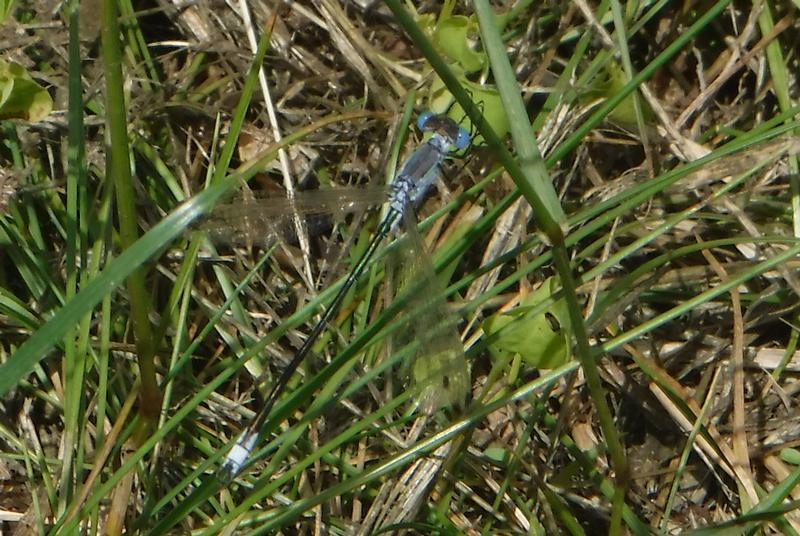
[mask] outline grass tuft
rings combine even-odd
[[[521,533],[545,534],[800,533],[795,393],[798,385],[798,217],[797,24],[786,6],[718,2],[705,5],[517,2],[511,9],[490,3],[426,5],[322,0],[281,5],[192,3],[187,5],[69,1],[60,11],[45,3],[9,5],[4,23],[7,60],[16,64],[3,86],[0,160],[0,469],[0,529],[54,534],[141,533]],[[212,243],[202,221],[225,203],[228,216],[248,221],[249,201],[319,189],[343,192],[380,185],[423,137],[409,125],[428,107],[457,119],[479,143],[446,162],[438,192],[418,207],[419,228],[443,289],[421,299],[396,288],[390,262],[399,240],[382,247],[276,405],[252,460],[231,484],[217,478],[219,464],[370,240],[380,213],[369,209],[292,221],[279,240],[253,240],[251,233]],[[449,314],[455,314],[470,370],[470,401],[428,414],[420,407],[409,363],[419,351],[440,351]],[[55,106],[46,117],[24,112],[19,87],[46,88]]]

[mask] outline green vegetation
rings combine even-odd
[[[443,3],[293,2],[265,14],[265,2],[235,13],[229,4],[78,3],[70,0],[60,11],[42,3],[7,2],[2,9],[5,48],[0,61],[0,160],[0,438],[1,528],[53,534],[282,533],[556,534],[799,533],[796,412],[800,230],[797,50],[798,31],[791,5],[562,3]],[[252,463],[230,484],[215,477],[221,460],[372,236],[379,211],[339,212],[327,220],[303,222],[278,241],[241,236],[213,243],[200,223],[224,203],[246,222],[253,201],[275,193],[381,184],[422,137],[409,124],[425,109],[448,114],[473,134],[474,145],[446,163],[440,190],[419,207],[420,230],[443,288],[449,311],[455,312],[470,371],[470,402],[425,415],[410,377],[437,376],[435,361],[409,363],[420,347],[441,356],[436,327],[421,320],[425,307],[396,288],[390,261],[398,241],[384,245],[272,412]]]

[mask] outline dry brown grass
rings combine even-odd
[[[0,423],[0,530],[61,530],[68,513],[87,530],[190,530],[298,533],[374,533],[382,527],[422,534],[607,533],[614,473],[580,369],[572,362],[548,374],[517,356],[503,363],[483,331],[483,320],[500,311],[511,311],[555,272],[526,200],[492,212],[515,187],[488,148],[474,147],[467,159],[447,165],[447,187],[419,208],[421,217],[437,213],[424,238],[452,263],[443,268],[462,317],[461,334],[468,350],[474,404],[464,412],[414,420],[408,405],[385,409],[406,384],[387,371],[340,401],[333,397],[381,362],[378,342],[341,367],[337,384],[315,374],[376,322],[389,299],[377,268],[341,311],[312,362],[304,366],[289,391],[316,377],[315,389],[284,407],[280,439],[233,485],[215,493],[213,475],[218,456],[258,406],[257,379],[278,373],[313,325],[312,299],[351,262],[328,252],[362,247],[375,217],[349,217],[277,247],[223,316],[213,316],[267,250],[248,238],[213,251],[190,240],[165,241],[170,251],[140,263],[146,268],[161,407],[133,407],[140,381],[127,292],[117,281],[106,304],[69,321],[74,338],[55,336],[33,375],[13,368],[15,352],[74,298],[69,292],[69,235],[67,136],[68,32],[60,5],[22,2],[1,28],[5,57],[24,65],[54,96],[57,108],[44,122],[4,124],[0,267],[0,372],[20,377],[2,399],[5,416]],[[560,155],[547,169],[572,226],[567,239],[589,333],[630,469],[623,516],[627,532],[674,534],[703,526],[789,535],[799,531],[796,445],[798,441],[798,263],[792,254],[798,232],[796,111],[799,31],[791,5],[771,6],[772,16],[747,3],[729,6],[639,86],[639,118],[630,99],[584,132],[603,102],[620,91],[627,79],[609,14],[596,19],[598,6],[579,2],[523,5],[503,29],[509,55],[543,155]],[[263,69],[264,81],[248,108],[231,169],[244,168],[273,143],[318,121],[322,123],[249,180],[257,193],[379,183],[387,166],[408,91],[418,89],[417,109],[428,107],[434,74],[382,3],[320,0],[285,3],[277,16]],[[137,5],[135,14],[122,9],[125,89],[140,230],[150,230],[203,187],[230,131],[258,38],[277,6],[271,3],[198,2]],[[86,163],[82,278],[98,258],[120,247],[105,206],[109,190],[98,3],[81,4]],[[627,52],[637,73],[686,32],[706,6],[672,4],[627,16]],[[469,81],[491,85],[489,67]],[[86,368],[79,378],[64,367],[77,361]],[[417,10],[438,16],[440,6],[428,2]],[[470,15],[470,5],[458,4],[455,13]],[[439,431],[450,441],[428,442]],[[411,133],[404,152],[419,140]]]

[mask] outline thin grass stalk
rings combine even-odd
[[[151,49],[142,31],[142,26],[136,19],[141,15],[137,12],[138,6],[134,6],[131,0],[119,0],[118,5],[120,20],[124,23],[120,34],[126,43],[128,56],[131,60],[133,75],[141,85],[144,92],[153,92],[161,90],[159,86],[160,73],[151,53]],[[142,58],[134,63],[133,58]]]
[[[771,78],[777,99],[782,111],[787,111],[792,108],[793,104],[789,87],[793,78],[787,71],[787,65],[781,49],[781,44],[777,39],[773,39],[767,46],[766,53]],[[789,166],[791,173],[789,177],[789,183],[791,191],[792,218],[794,235],[800,237],[800,177],[798,173],[800,165],[796,156],[791,156],[789,160]],[[765,2],[759,15],[758,22],[762,35],[770,35],[775,27],[770,3]]]
[[[116,0],[105,0],[102,5],[102,17],[101,46],[106,85],[105,98],[107,154],[106,175],[113,177],[121,250],[127,250],[137,241],[139,234],[127,130],[127,107],[124,96],[120,39],[119,17]],[[126,282],[130,304],[130,314],[137,353],[141,385],[139,415],[133,438],[135,445],[142,442],[157,419],[161,398],[156,377],[155,360],[155,344],[148,316],[151,306],[146,284],[147,268],[140,266],[132,271]],[[111,509],[106,517],[106,534],[122,534],[127,506],[130,500],[133,473],[128,473],[114,490]]]
[[[706,399],[698,414],[679,459],[674,478],[665,503],[664,511],[660,526],[661,530],[666,532],[680,484],[687,467],[689,457],[693,450],[696,438],[703,428],[707,419],[707,414],[712,405],[713,399],[710,395]],[[714,393],[720,374],[716,374],[712,380],[712,383],[707,392]]]
[[[580,361],[608,448],[615,473],[616,491],[613,501],[610,534],[621,534],[622,513],[628,481],[628,464],[614,424],[613,416],[606,400],[606,394],[596,363],[591,354],[588,336],[577,298],[576,289],[568,254],[561,234],[552,235],[547,233],[553,244],[553,259],[564,289],[564,295],[576,344],[576,355]],[[504,44],[495,25],[494,14],[485,0],[474,0],[473,4],[480,24],[483,44],[489,56],[492,70],[509,120],[514,146],[523,164],[523,174],[533,191],[539,193],[543,190],[550,190],[552,196],[556,195],[535,142],[520,91],[506,52]],[[541,215],[535,211],[537,219]]]
[[[628,35],[626,24],[626,19],[623,15],[621,6],[619,0],[610,0],[610,6],[615,28],[615,34],[617,41],[617,51],[620,56],[623,69],[628,82],[634,77],[634,68],[631,60],[627,37]],[[642,102],[640,92],[638,90],[631,95],[638,134],[643,147],[646,167],[651,174],[653,173],[653,164],[652,151],[648,137],[647,130],[647,126],[642,107]],[[627,3],[628,8],[634,7],[632,3]]]
[[[514,149],[522,174],[518,176],[512,176],[518,189],[533,208],[537,224],[552,244],[563,243],[563,232],[566,232],[566,218],[533,134],[525,105],[512,67],[508,59],[506,48],[496,24],[495,15],[485,0],[474,0],[473,4],[481,31],[481,42],[488,56],[490,65],[508,120]],[[551,230],[548,225],[549,220],[558,224],[559,231]]]
[[[127,108],[124,95],[117,3],[113,0],[103,0],[102,54],[106,84],[106,123],[107,155],[107,175],[113,179],[116,196],[116,205],[119,228],[120,246],[123,251],[128,249],[139,239],[138,222],[131,168],[127,128]],[[160,394],[157,383],[154,356],[155,346],[148,316],[151,306],[145,280],[147,271],[145,267],[139,267],[131,272],[127,280],[127,286],[131,308],[131,317],[142,383],[140,412],[144,423],[154,424],[160,406]]]
[[[78,2],[72,0],[67,7],[69,22],[68,130],[67,173],[67,191],[66,253],[67,261],[66,266],[65,299],[69,301],[78,291],[79,267],[84,268],[87,260],[85,242],[88,236],[87,230],[86,191],[85,131],[83,117],[83,98],[81,74],[81,56],[80,52]],[[83,465],[82,417],[85,398],[84,380],[91,314],[83,316],[82,322],[67,334],[64,340],[64,382],[65,386],[64,415],[65,451],[61,469],[59,514],[66,510],[66,501],[74,492],[73,486],[82,479],[82,473],[73,470]]]

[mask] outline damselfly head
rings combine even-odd
[[[455,147],[460,150],[465,149],[470,143],[470,135],[468,131],[459,127],[458,123],[447,115],[441,114],[437,115],[427,111],[419,115],[417,121],[417,127],[422,131],[434,131],[448,138]]]

